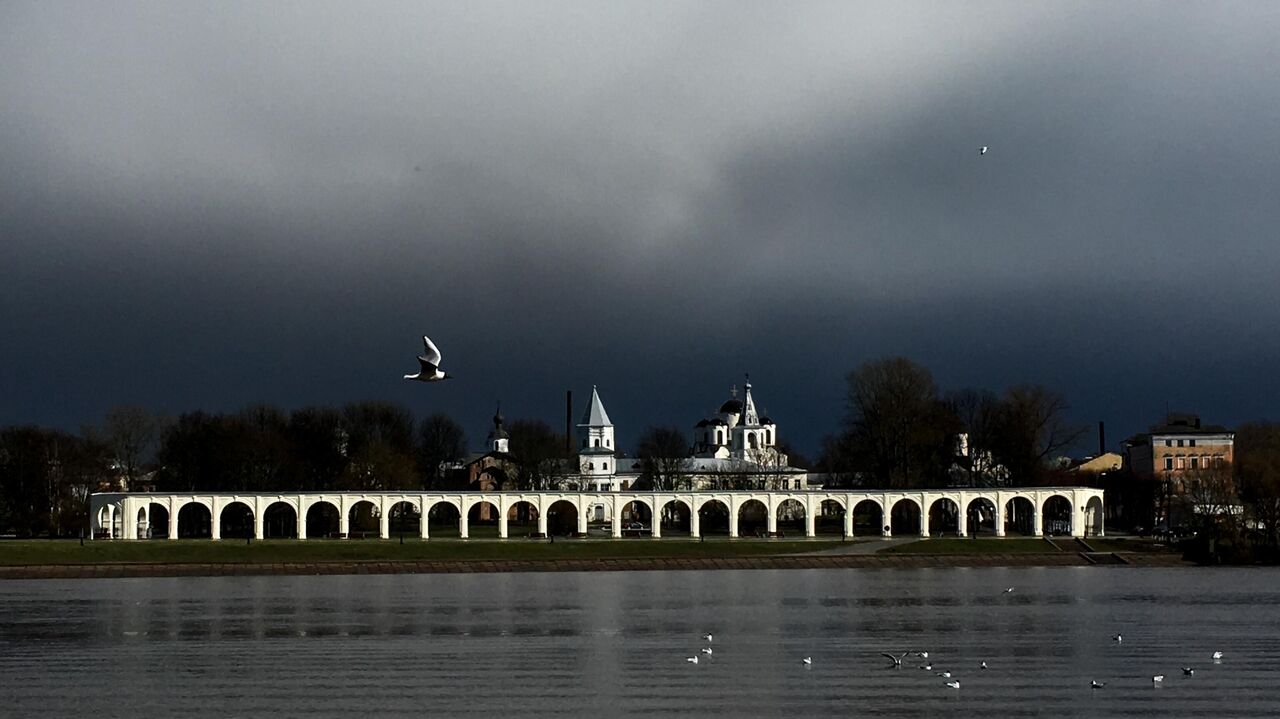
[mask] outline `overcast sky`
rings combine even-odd
[[[943,389],[1041,383],[1065,393],[1079,422],[1107,421],[1110,444],[1159,420],[1167,406],[1225,424],[1280,414],[1280,3],[621,3],[471,3],[2,3],[0,15],[0,424],[31,422],[74,429],[124,401],[170,413],[269,402],[288,408],[361,399],[394,399],[421,416],[440,409],[459,419],[478,448],[498,399],[506,415],[563,423],[565,389],[573,389],[578,414],[596,383],[626,448],[647,424],[690,425],[714,410],[748,371],[758,399],[785,437],[810,455],[844,415],[844,375],[865,360],[901,354],[930,368]],[[406,382],[424,332],[434,337],[457,381],[428,385]]]

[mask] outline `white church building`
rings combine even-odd
[[[694,426],[690,453],[680,470],[688,489],[697,491],[719,489],[802,489],[806,487],[807,470],[788,466],[788,456],[777,449],[778,428],[772,419],[759,413],[748,376],[741,400],[735,387],[714,417],[698,421]],[[626,456],[617,449],[614,428],[597,389],[593,387],[590,402],[578,426],[580,487],[594,491],[626,491],[645,486],[641,458]]]

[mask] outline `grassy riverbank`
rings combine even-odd
[[[677,559],[690,558],[726,558],[770,556],[822,551],[842,546],[840,541],[733,540],[719,539],[702,542],[684,539],[574,540],[541,541],[527,540],[421,540],[405,538],[403,545],[397,540],[265,540],[248,544],[242,540],[86,541],[82,547],[77,540],[0,540],[0,566],[45,566],[120,563],[195,564],[269,564],[291,562],[503,561],[587,560],[627,558]]]

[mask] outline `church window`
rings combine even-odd
[[[602,463],[602,468],[603,470],[607,470],[608,469],[608,465],[606,461],[605,463]]]
[[[598,448],[599,446],[600,448],[600,441],[598,438],[594,440],[594,446]]]
[[[721,445],[724,444],[723,433],[721,430],[717,430],[716,435],[716,443]]]
[[[594,470],[594,464],[593,462],[589,462],[588,466],[588,470]]]
[[[767,429],[765,431],[765,444],[770,445],[773,443],[771,430]]]
[[[757,449],[757,436],[753,433],[749,433],[747,436],[749,447],[753,449]]]

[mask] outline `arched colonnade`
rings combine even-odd
[[[641,507],[643,516],[660,517],[675,509],[687,524],[689,537],[702,536],[702,519],[714,510],[720,518],[727,514],[727,536],[738,538],[745,523],[761,535],[778,536],[780,522],[796,529],[803,525],[805,536],[815,537],[820,515],[843,522],[842,535],[855,536],[855,512],[878,509],[881,526],[872,532],[884,536],[907,533],[928,537],[943,533],[963,536],[982,531],[1001,536],[1014,532],[1037,536],[1046,533],[1103,536],[1103,490],[1069,487],[988,490],[942,490],[911,492],[780,491],[776,492],[461,492],[242,494],[178,493],[107,493],[91,495],[92,536],[100,538],[196,537],[313,538],[317,536],[353,537],[353,517],[369,523],[368,534],[390,539],[397,516],[417,525],[418,537],[429,539],[433,510],[446,510],[457,526],[457,536],[468,539],[471,510],[486,503],[496,510],[498,537],[508,538],[509,516],[523,502],[536,518],[538,534],[546,535],[552,506],[564,501],[576,511],[577,532],[586,534],[590,508],[604,503],[608,508],[613,538],[624,536],[624,508]],[[308,533],[308,518],[327,514],[329,531]],[[662,521],[650,521],[644,529],[654,537],[662,536]]]

